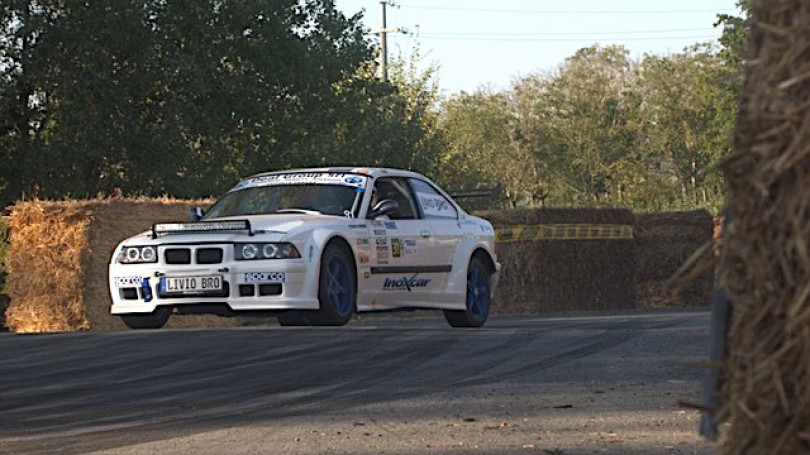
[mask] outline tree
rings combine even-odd
[[[414,52],[412,61],[406,62],[399,58],[393,58],[390,63],[388,81],[381,81],[376,76],[376,67],[370,63],[363,65],[353,75],[333,84],[332,101],[310,111],[311,121],[319,127],[306,130],[307,134],[291,147],[294,156],[300,159],[295,166],[324,166],[329,165],[394,167],[417,170],[429,175],[434,172],[441,143],[436,131],[436,112],[437,87],[434,77],[435,69],[416,70],[418,52]]]
[[[501,180],[502,175],[499,171],[515,168],[514,162],[504,163],[508,158],[510,151],[509,125],[510,119],[508,100],[503,94],[496,94],[484,88],[473,93],[462,92],[442,102],[439,129],[446,145],[440,159],[437,177],[445,187],[459,189],[490,188],[507,183]]]
[[[4,205],[26,191],[38,191],[40,196],[91,195],[118,187],[127,192],[197,196],[220,192],[239,176],[252,171],[289,166],[305,161],[296,151],[314,132],[326,127],[314,113],[336,102],[335,86],[372,58],[372,50],[364,36],[359,15],[347,19],[330,0],[227,1],[196,3],[143,0],[107,2],[13,1],[3,6],[1,22],[3,70],[0,97],[0,143],[10,168],[0,181],[6,187],[0,200]]]
[[[719,175],[713,172],[714,167],[729,149],[736,107],[736,93],[729,91],[723,81],[728,67],[709,44],[693,46],[681,53],[665,57],[646,56],[641,66],[642,83],[646,91],[643,115],[651,121],[646,125],[644,150],[648,153],[645,158],[664,192],[660,193],[658,197],[681,206],[694,206],[718,209],[723,191]]]
[[[635,84],[635,69],[626,49],[622,46],[592,47],[581,49],[573,56],[566,60],[549,82],[545,104],[545,116],[552,130],[549,140],[553,141],[557,175],[565,184],[571,202],[589,201],[598,204],[611,200],[622,201],[623,194],[622,176],[629,172],[623,167],[632,162],[637,146],[637,109],[641,100],[634,94]]]
[[[724,14],[719,14],[715,26],[723,26],[723,31],[719,39],[719,41],[723,48],[720,55],[730,67],[739,70],[741,75],[742,65],[744,61],[747,50],[747,43],[751,22],[750,18],[753,7],[754,0],[737,0],[737,6],[743,14],[742,16],[735,16]]]

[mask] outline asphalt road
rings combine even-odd
[[[698,413],[678,405],[678,401],[698,402],[702,371],[689,365],[706,361],[709,313],[704,309],[566,315],[562,316],[492,318],[483,329],[451,329],[441,318],[367,318],[342,328],[307,328],[257,327],[24,335],[0,334],[0,454],[146,454],[151,453],[236,454],[273,453],[306,454],[536,453],[551,454],[607,453],[638,454],[713,453],[714,447],[696,436]]]

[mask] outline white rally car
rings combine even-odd
[[[264,173],[246,178],[226,193],[204,214],[197,208],[190,222],[156,223],[150,230],[126,239],[116,247],[109,268],[109,283],[112,299],[111,313],[119,316],[130,328],[158,328],[164,325],[172,313],[211,313],[229,316],[252,311],[272,311],[282,325],[344,325],[355,312],[407,308],[443,309],[447,321],[454,327],[478,327],[485,323],[500,269],[494,250],[494,230],[489,222],[466,213],[452,198],[424,176],[410,171],[372,168],[321,168]]]

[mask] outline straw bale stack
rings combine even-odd
[[[681,306],[707,305],[710,301],[714,279],[713,273],[705,273],[675,293],[668,287],[668,282],[691,257],[694,253],[712,241],[714,222],[710,214],[704,210],[681,212],[663,212],[635,214],[634,233],[638,250],[638,264],[636,278],[636,301],[646,307]]]
[[[727,202],[729,216],[720,277],[730,296],[733,306],[728,335],[728,349],[723,367],[724,380],[720,392],[723,404],[715,416],[729,424],[723,452],[729,454],[810,454],[810,100],[810,2],[797,0],[772,0],[754,3],[748,60],[733,153],[723,165],[730,192]]]
[[[5,322],[14,332],[32,332],[63,331],[89,329],[90,322],[84,310],[81,285],[84,279],[84,273],[81,262],[83,252],[88,249],[87,234],[90,214],[87,202],[63,202],[43,203],[33,201],[15,205],[10,213],[11,243],[7,258],[7,283],[12,302],[6,310]]]
[[[107,271],[109,261],[116,244],[126,237],[148,229],[154,222],[185,220],[189,207],[206,202],[167,199],[126,199],[114,198],[79,201],[48,201],[36,200],[20,202],[11,207],[10,223],[12,235],[8,258],[8,281],[11,303],[6,312],[6,325],[15,332],[34,332],[84,330],[117,330],[126,328],[118,318],[109,314],[110,301]],[[166,327],[219,327],[236,325],[236,320],[214,316],[187,315],[170,319]]]
[[[602,310],[635,307],[634,286],[636,263],[636,247],[633,239],[554,240],[519,241],[497,244],[497,252],[503,268],[499,285],[496,291],[496,302],[492,313],[531,313],[573,310]],[[516,210],[491,211],[477,213],[497,226],[552,224],[610,224],[633,225],[633,216],[630,211],[618,209],[547,209],[535,210],[520,209]]]

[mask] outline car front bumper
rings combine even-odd
[[[317,271],[308,263],[301,259],[284,260],[233,261],[207,266],[199,265],[170,266],[158,264],[111,264],[109,270],[109,287],[112,299],[111,314],[151,313],[159,306],[178,306],[224,304],[234,311],[308,309],[318,309],[317,288]],[[220,284],[214,289],[204,287],[203,281]],[[193,285],[191,289],[183,285]]]

